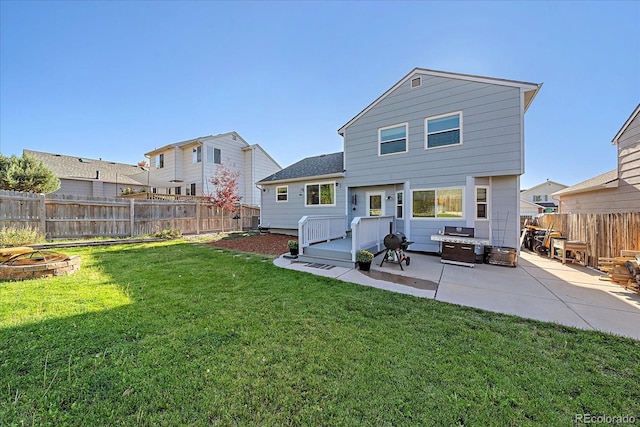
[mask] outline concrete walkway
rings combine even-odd
[[[599,280],[605,275],[595,270],[577,265],[563,265],[557,260],[553,260],[523,251],[520,255],[517,268],[484,264],[477,264],[472,268],[441,263],[438,256],[409,252],[412,262],[401,271],[399,265],[386,263],[380,268],[382,254],[378,255],[371,267],[372,273],[368,275],[356,269],[300,263],[281,257],[273,261],[276,266],[334,278],[344,281],[401,293],[502,313],[590,330],[603,331],[640,340],[640,295],[608,281]]]

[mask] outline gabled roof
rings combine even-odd
[[[520,203],[523,204],[533,206],[541,209],[545,207],[541,205],[541,204],[529,201],[529,200],[524,199],[520,199]]]
[[[289,181],[294,181],[303,179],[337,177],[344,175],[343,152],[336,152],[338,153],[325,154],[318,156],[306,158],[283,169],[261,180],[256,184],[266,184]]]
[[[615,169],[610,171],[561,190],[552,194],[552,196],[561,196],[571,194],[581,193],[598,190],[609,188],[614,188],[618,186],[618,180],[617,169]]]
[[[554,181],[548,180],[546,181],[534,186],[527,189],[522,190],[521,193],[529,193],[534,190],[541,187],[551,184],[554,184],[558,186],[565,188],[569,186]]]
[[[279,168],[281,168],[280,164],[268,153],[258,144],[253,144],[246,147],[242,148],[243,151],[254,150],[256,149],[262,152],[269,159]]]
[[[346,128],[363,115],[373,108],[395,90],[406,82],[411,79],[417,74],[476,82],[497,85],[519,88],[525,92],[525,100],[524,111],[526,111],[543,84],[532,83],[473,75],[449,72],[418,68],[414,69],[354,117],[339,129],[338,133],[343,136]]]
[[[118,163],[81,157],[34,151],[25,149],[22,154],[31,156],[42,161],[47,167],[51,169],[58,178],[63,179],[71,179],[92,180],[133,185],[141,185],[139,182],[129,177],[144,170],[141,166],[129,164]]]
[[[620,137],[631,123],[636,117],[640,112],[640,104],[638,104],[638,105],[634,111],[625,122],[621,128],[615,136],[612,141],[612,145],[617,145]]]
[[[156,153],[165,151],[171,148],[176,148],[187,147],[193,145],[202,145],[204,140],[206,139],[224,137],[233,135],[248,148],[249,145],[236,131],[229,132],[215,135],[209,135],[195,138],[170,144],[157,148],[144,154],[148,157]]]

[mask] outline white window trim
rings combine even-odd
[[[446,148],[451,147],[461,146],[463,143],[463,114],[462,110],[444,114],[428,117],[424,119],[424,144],[425,150],[430,150]],[[445,117],[456,115],[457,113],[459,116],[459,126],[460,134],[459,143],[435,147],[428,147],[428,138],[429,134],[428,129],[428,121]]]
[[[396,216],[397,219],[404,219],[405,215],[406,204],[405,203],[404,190],[399,190],[401,191],[396,191],[395,202],[395,203],[396,208],[394,214],[397,214],[397,208],[398,206],[402,206],[402,211],[403,215],[401,216]],[[402,193],[402,204],[397,203],[399,199],[398,195]]]
[[[408,152],[409,136],[409,129],[408,122],[403,122],[405,123],[400,123],[384,127],[378,128],[378,156],[381,157],[396,155]],[[381,143],[382,145],[381,136],[381,131],[401,126],[405,126],[405,150],[397,152],[384,154],[381,153]]]
[[[475,220],[480,221],[489,221],[491,216],[491,207],[490,200],[491,202],[490,191],[490,187],[487,185],[476,185],[474,189],[474,201],[475,213],[474,211]],[[479,218],[477,215],[477,207],[478,203],[486,203],[487,206],[486,210],[487,216],[486,218]],[[478,202],[477,197],[477,190],[480,188],[484,188],[486,191],[487,202]]]
[[[327,182],[316,182],[306,183],[304,189],[305,189],[304,193],[305,207],[336,207],[337,191],[337,183],[334,181],[329,181]],[[334,186],[333,199],[333,204],[307,204],[308,186],[312,186],[318,185],[320,190],[321,185],[330,184]]]
[[[377,191],[373,192],[366,192],[365,204],[367,217],[370,217],[370,197],[373,196],[380,196],[381,200],[381,212],[380,216],[384,216],[386,215],[385,210],[385,192],[383,191]]]
[[[466,204],[464,187],[440,187],[438,188],[421,188],[411,189],[411,206],[410,219],[420,221],[424,220],[426,221],[461,220],[465,220],[465,208]],[[462,215],[459,217],[438,217],[436,212],[436,216],[432,218],[426,217],[415,217],[413,211],[413,196],[414,192],[423,191],[436,191],[436,201],[438,191],[442,191],[444,190],[460,190],[462,194]]]
[[[279,203],[284,203],[288,202],[288,185],[286,186],[277,186],[276,189],[276,202]],[[285,200],[279,200],[277,196],[282,195],[277,191],[282,188],[284,188],[286,189],[286,193],[284,193],[285,197],[286,197]]]
[[[197,146],[192,149],[192,164],[197,164],[202,162],[202,146]],[[200,155],[200,159],[198,161],[198,151]]]

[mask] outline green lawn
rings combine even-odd
[[[70,249],[64,252],[82,256],[81,271],[75,275],[51,279],[0,283],[0,425],[71,425],[94,426],[119,425],[309,425],[344,426],[427,425],[442,426],[571,425],[576,414],[640,417],[640,343],[630,339],[527,320],[369,288],[272,266],[271,258],[225,251],[182,241]]]

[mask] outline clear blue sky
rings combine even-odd
[[[616,151],[610,142],[640,100],[640,1],[541,2],[431,2],[299,1],[276,2],[66,1],[0,1],[0,151],[7,156],[29,149],[133,164],[144,159],[144,153],[173,142],[235,130],[250,143],[258,143],[284,167],[309,156],[343,150],[338,129],[411,70],[418,67],[545,84],[526,115],[526,172],[521,182],[524,189],[550,179],[570,186],[616,167]]]

